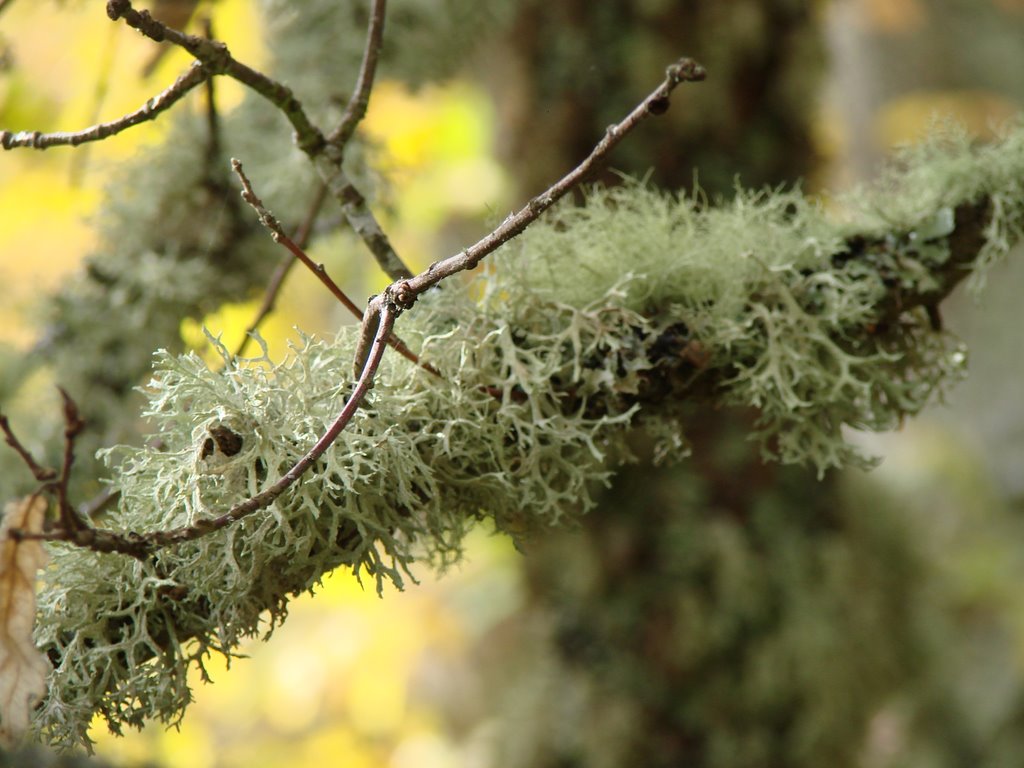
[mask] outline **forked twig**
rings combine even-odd
[[[191,540],[225,527],[269,505],[290,487],[325,453],[349,423],[372,384],[388,343],[394,344],[392,330],[398,314],[412,306],[419,295],[453,274],[473,268],[487,255],[525,230],[531,223],[580,182],[643,118],[666,111],[670,93],[679,83],[704,79],[704,69],[691,59],[682,59],[668,68],[665,80],[621,122],[612,126],[590,154],[578,166],[472,246],[429,267],[413,278],[400,260],[389,263],[386,253],[390,246],[359,193],[348,180],[342,168],[342,153],[336,144],[328,142],[308,118],[289,89],[233,59],[224,44],[172,30],[131,7],[131,0],[108,0],[108,15],[113,19],[124,17],[128,24],[156,40],[168,40],[185,48],[203,65],[193,70],[228,75],[246,84],[278,106],[295,128],[297,144],[312,158],[327,188],[339,199],[350,222],[396,282],[371,301],[366,313],[353,312],[363,317],[355,364],[360,371],[356,385],[337,418],[311,449],[276,482],[217,517],[177,529],[139,534],[93,528],[83,521],[62,519],[61,529],[24,537],[66,541],[101,552],[119,552],[143,559],[159,548]],[[320,268],[286,234],[253,191],[238,162],[232,164],[242,180],[245,199],[252,205],[273,236],[308,266],[351,311],[355,306]],[[11,436],[6,420],[0,416],[0,426],[33,471],[53,480]],[[373,70],[369,52],[373,41],[369,41],[361,81],[372,82]],[[340,141],[350,122],[343,120],[331,141]],[[361,85],[349,105],[357,115]],[[385,3],[378,1],[374,7],[382,13]],[[66,446],[65,470],[71,468]]]
[[[268,230],[275,241],[285,246],[294,257],[301,262],[325,285],[335,298],[359,320],[365,321],[365,315],[328,274],[323,264],[314,262],[284,231],[279,221],[265,206],[260,198],[256,195],[240,161],[232,157],[231,164],[233,170],[239,178],[243,187],[242,197],[256,212],[260,221]],[[422,363],[417,355],[400,339],[392,335],[388,339],[388,344],[409,360],[435,375],[440,375],[436,368],[426,363]],[[356,365],[355,376],[363,368],[360,361]]]
[[[354,90],[347,104],[340,123],[326,140],[342,152],[366,113],[375,76],[377,64],[382,46],[384,23],[386,12],[386,0],[374,0],[371,12],[364,53]],[[286,257],[279,262],[272,275],[260,307],[255,318],[248,328],[235,356],[240,358],[251,339],[251,335],[274,307],[276,299],[291,268],[295,263],[295,259]],[[305,220],[297,232],[294,241],[300,250],[306,247],[313,223],[325,197],[326,189],[322,184],[318,189]]]
[[[59,475],[55,469],[41,465],[24,446],[16,436],[10,426],[7,416],[0,412],[0,429],[3,433],[6,441],[19,455],[37,481],[43,483],[50,483]]]
[[[241,195],[245,201],[257,214],[260,222],[269,232],[274,241],[286,247],[293,256],[304,264],[328,289],[337,300],[358,318],[362,319],[362,313],[358,307],[333,280],[327,273],[324,265],[315,263],[285,232],[279,221],[266,207],[254,191],[251,182],[245,173],[241,163],[237,158],[231,158],[231,168],[239,179],[243,188]]]
[[[289,121],[295,132],[295,144],[310,158],[328,189],[340,204],[349,223],[369,249],[383,271],[394,280],[408,278],[413,274],[395,251],[367,204],[366,199],[352,183],[343,169],[343,150],[334,143],[329,142],[312,122],[290,88],[236,60],[223,42],[181,32],[167,26],[153,18],[148,11],[135,11],[130,0],[107,0],[107,16],[113,20],[122,19],[131,27],[157,42],[169,42],[185,49],[211,73],[227,75],[245,85],[275,105]]]
[[[62,399],[64,423],[64,443],[61,468],[59,471],[42,465],[36,460],[15,435],[6,416],[0,413],[0,429],[3,433],[6,441],[18,454],[37,480],[42,484],[41,491],[49,492],[56,496],[59,521],[61,530],[78,531],[88,526],[72,507],[69,500],[68,488],[71,470],[74,460],[74,443],[86,424],[81,417],[76,404],[63,388],[58,387]]]

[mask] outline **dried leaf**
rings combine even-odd
[[[18,542],[9,537],[9,530],[16,529],[32,532],[40,532],[47,504],[42,497],[35,495],[7,504],[0,530],[0,743],[10,745],[18,740],[28,727],[32,707],[46,693],[46,681],[51,665],[34,644],[32,636],[36,610],[35,581],[37,571],[45,564],[47,557],[41,542],[31,540]]]

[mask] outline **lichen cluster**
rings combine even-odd
[[[401,586],[414,562],[451,563],[469,524],[486,517],[529,547],[531,533],[587,510],[592,492],[629,453],[626,441],[637,428],[652,433],[666,451],[685,452],[687,410],[735,406],[756,409],[765,455],[826,468],[865,461],[845,442],[844,427],[885,429],[924,406],[962,367],[963,353],[926,311],[930,290],[956,281],[978,258],[987,265],[1018,237],[1024,201],[1017,186],[1024,160],[1019,130],[997,147],[975,152],[964,141],[943,139],[916,154],[901,174],[888,176],[882,189],[857,194],[853,218],[837,223],[820,205],[792,191],[742,192],[715,207],[630,184],[614,190],[592,190],[586,206],[562,206],[501,252],[469,285],[450,284],[423,296],[397,329],[442,375],[433,375],[392,353],[354,421],[308,476],[269,507],[218,533],[160,552],[146,563],[57,546],[40,599],[39,641],[55,664],[50,695],[37,714],[37,726],[53,743],[81,742],[96,712],[115,730],[153,718],[174,722],[191,698],[185,671],[213,651],[231,654],[243,638],[268,631],[284,618],[289,596],[314,588],[322,574],[342,565],[379,586],[387,579]],[[183,525],[218,514],[279,478],[331,423],[350,388],[355,330],[345,330],[333,341],[304,338],[286,361],[230,361],[213,371],[195,355],[158,354],[144,414],[155,431],[142,447],[119,446],[105,454],[121,499],[110,526],[140,532]],[[957,252],[972,225],[981,245],[971,255]],[[981,223],[963,218],[962,210],[985,210]],[[913,193],[919,199],[900,208],[890,201]]]

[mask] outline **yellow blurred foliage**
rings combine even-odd
[[[971,134],[980,138],[991,138],[1002,126],[1019,114],[1020,104],[988,91],[967,91],[922,91],[914,92],[888,102],[877,114],[874,121],[874,132],[878,146],[889,147],[919,141],[936,121],[951,120],[964,126]]]
[[[167,56],[156,74],[147,81],[136,75],[156,45],[122,24],[112,24],[97,3],[44,3],[16,2],[3,13],[4,30],[18,30],[6,36],[13,60],[13,71],[0,75],[0,127],[9,130],[78,130],[137,109],[158,90],[165,87],[188,65],[185,53]],[[41,152],[24,149],[0,154],[0,283],[5,289],[0,307],[0,340],[28,346],[35,335],[22,310],[69,275],[96,243],[87,221],[99,202],[110,168],[161,137],[163,124],[158,121],[141,124],[108,140],[73,149],[60,147]],[[223,30],[233,51],[244,60],[258,65],[265,57],[252,4],[244,0],[221,0],[209,6],[216,27]],[[218,84],[218,104],[227,110],[242,97],[241,87],[222,79]]]
[[[865,18],[872,29],[887,34],[905,34],[919,29],[925,22],[927,13],[921,0],[861,0]]]
[[[421,240],[426,232],[435,229],[450,215],[479,215],[502,204],[508,192],[502,169],[490,153],[494,131],[494,109],[485,93],[467,83],[457,81],[446,85],[425,87],[414,93],[394,82],[381,82],[374,92],[364,128],[369,138],[382,146],[385,158],[384,168],[394,183],[402,222]]]
[[[246,651],[252,657],[232,660],[230,668],[216,656],[206,666],[216,685],[203,685],[195,674],[196,699],[178,730],[154,725],[120,739],[105,733],[98,719],[94,729],[98,754],[122,764],[136,765],[146,758],[168,768],[320,768],[332,766],[447,768],[465,764],[456,760],[457,746],[448,742],[436,718],[410,697],[410,683],[428,650],[439,648],[463,654],[476,632],[490,629],[518,605],[520,589],[513,566],[517,556],[508,540],[476,531],[469,537],[467,561],[443,579],[427,573],[404,593],[388,587],[383,599],[361,585],[348,573],[340,571],[327,575],[314,597],[302,596],[291,603],[287,622],[276,630],[267,644],[253,642]],[[484,627],[470,628],[485,614],[474,599],[465,600],[479,584],[491,588],[485,597],[492,609]],[[502,579],[516,583],[511,592],[498,587]]]

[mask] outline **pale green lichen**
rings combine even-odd
[[[37,725],[51,741],[67,744],[82,740],[97,711],[115,730],[153,718],[174,722],[190,699],[185,670],[213,650],[231,654],[243,638],[262,633],[283,619],[290,595],[314,588],[323,573],[343,565],[381,585],[388,579],[401,586],[414,560],[445,564],[458,557],[463,533],[476,519],[487,518],[528,545],[531,533],[587,510],[594,487],[628,456],[627,437],[637,427],[653,434],[668,451],[684,452],[686,409],[729,406],[755,408],[765,454],[826,468],[866,462],[846,441],[843,428],[888,429],[923,406],[962,370],[963,352],[914,301],[952,283],[944,271],[998,258],[1018,234],[1023,204],[1012,169],[1024,166],[1021,137],[1014,133],[1000,147],[977,152],[948,140],[922,152],[903,178],[888,177],[886,190],[923,190],[928,202],[899,207],[860,197],[861,222],[835,223],[820,206],[791,191],[744,192],[714,208],[631,184],[612,190],[594,190],[584,207],[560,207],[494,258],[493,266],[467,287],[428,292],[399,324],[398,332],[441,372],[440,378],[390,354],[364,406],[313,471],[272,505],[219,532],[159,553],[147,564],[57,546],[41,597],[38,641],[56,663],[49,696],[38,712]],[[213,372],[196,356],[159,355],[145,413],[156,431],[144,447],[119,447],[106,454],[122,497],[109,525],[139,532],[176,526],[216,515],[280,477],[330,424],[350,389],[354,331],[346,330],[333,342],[305,338],[286,361],[244,360]],[[956,254],[956,209],[987,201],[981,254]],[[210,436],[225,429],[242,441],[224,452]],[[975,179],[967,184],[970,157],[980,157]],[[962,196],[931,194],[932,187],[957,188]]]

